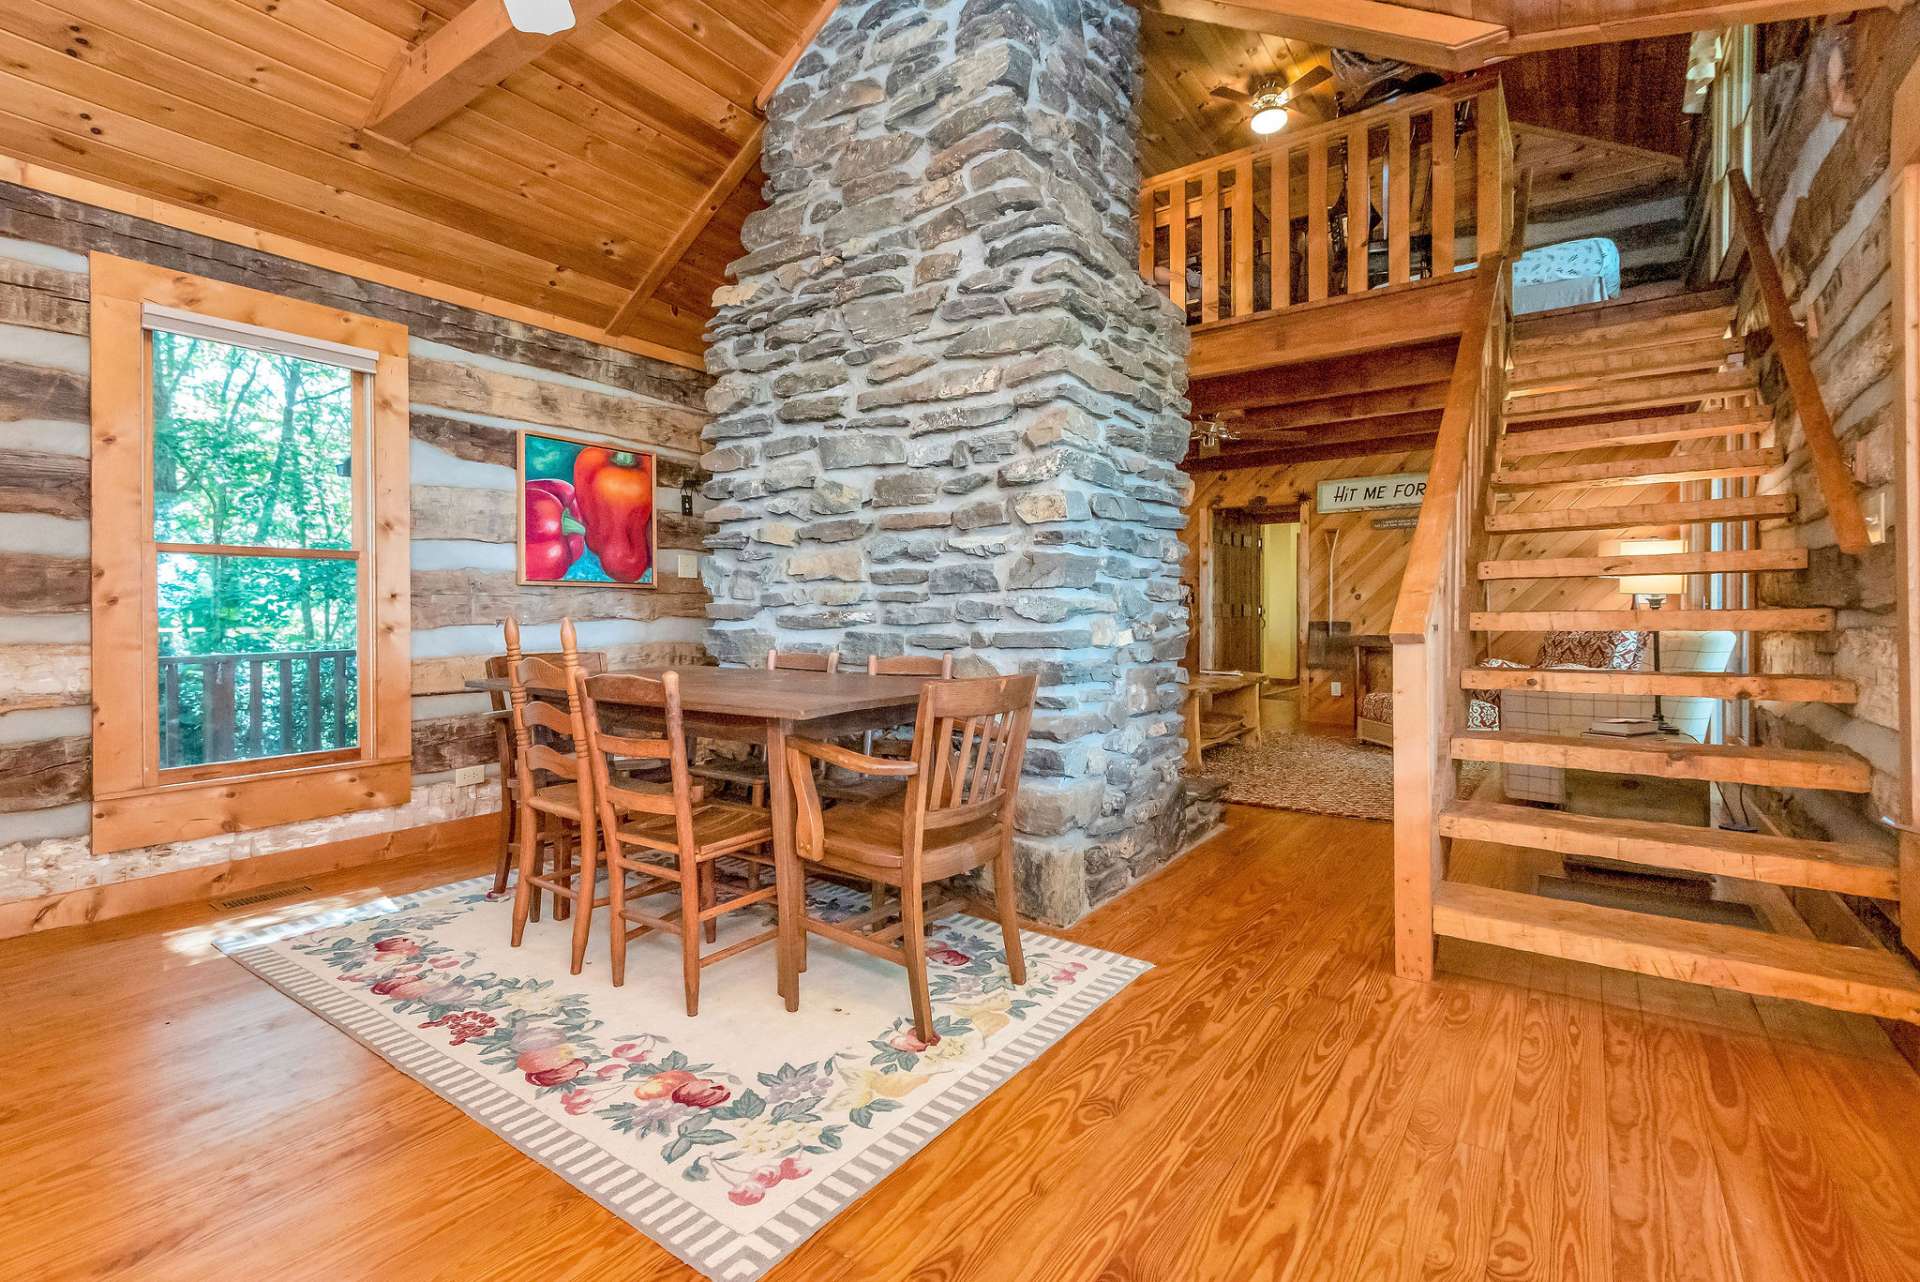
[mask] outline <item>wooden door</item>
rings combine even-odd
[[[1262,587],[1263,559],[1262,520],[1242,511],[1222,510],[1215,512],[1212,524],[1213,572],[1213,668],[1220,670],[1261,670],[1263,636]]]

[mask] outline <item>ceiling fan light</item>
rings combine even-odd
[[[1288,122],[1288,114],[1283,97],[1276,93],[1264,93],[1254,99],[1250,127],[1255,134],[1265,136],[1280,132]]]
[[[503,0],[510,21],[516,30],[534,35],[552,35],[571,28],[576,23],[570,0]]]

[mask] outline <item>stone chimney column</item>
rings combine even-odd
[[[764,159],[769,207],[753,216],[710,332],[709,531],[710,649],[724,662],[757,663],[769,648],[838,649],[848,665],[874,654],[955,652],[960,675],[1036,671],[1042,680],[1022,788],[1018,855],[1022,909],[1047,921],[1070,922],[1170,856],[1180,828],[1180,664],[1188,632],[1177,535],[1191,484],[1174,466],[1186,449],[1186,331],[1181,317],[1136,271],[1138,16],[1123,0],[846,0],[770,104]]]

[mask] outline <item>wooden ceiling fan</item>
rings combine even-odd
[[[1269,81],[1251,93],[1226,85],[1215,86],[1210,92],[1212,96],[1246,105],[1251,109],[1250,124],[1256,134],[1271,134],[1285,127],[1289,111],[1301,110],[1303,97],[1314,89],[1332,80],[1332,72],[1321,65],[1312,69],[1280,88],[1275,81]]]

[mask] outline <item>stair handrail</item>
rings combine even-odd
[[[1393,646],[1394,758],[1395,968],[1404,979],[1431,979],[1434,963],[1433,891],[1445,874],[1447,842],[1439,832],[1440,815],[1454,799],[1451,741],[1466,725],[1466,701],[1458,677],[1471,647],[1469,583],[1472,565],[1485,545],[1484,522],[1505,395],[1511,326],[1511,264],[1521,251],[1531,176],[1523,171],[1514,187],[1515,211],[1506,243],[1482,258],[1453,368],[1428,480],[1390,628]]]
[[[1871,543],[1853,477],[1842,452],[1815,372],[1805,329],[1794,316],[1757,200],[1743,172],[1737,166],[1727,173],[1734,215],[1756,282],[1770,332],[1797,411],[1837,546],[1848,555],[1863,555]]]

